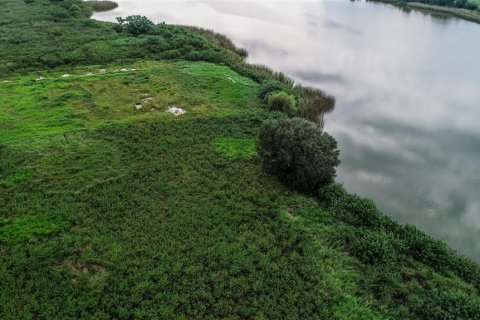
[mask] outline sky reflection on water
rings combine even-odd
[[[158,22],[195,25],[210,28],[230,36],[236,44],[249,50],[249,62],[264,64],[286,73],[302,83],[323,88],[337,97],[337,109],[326,117],[326,129],[339,140],[343,163],[339,169],[338,180],[344,183],[349,191],[373,198],[384,211],[403,223],[413,223],[433,235],[446,240],[454,247],[480,262],[480,128],[480,25],[454,18],[436,17],[416,11],[407,12],[386,4],[336,0],[328,1],[275,1],[269,0],[203,1],[119,0],[120,7],[112,12],[97,14],[95,18],[114,21],[115,17],[141,13]]]

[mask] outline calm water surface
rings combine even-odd
[[[98,14],[95,18],[114,21],[117,16],[143,14],[158,22],[203,26],[228,35],[239,45],[249,50],[249,62],[264,64],[286,73],[302,83],[323,88],[338,97],[336,110],[326,117],[326,129],[338,139],[342,153],[342,162],[337,179],[345,185],[348,190],[374,199],[382,210],[401,222],[415,224],[432,235],[446,240],[457,249],[480,262],[480,25],[453,18],[434,17],[420,12],[406,12],[392,6],[370,2],[330,1],[274,1],[266,0],[204,1],[118,0],[120,7],[114,11]]]

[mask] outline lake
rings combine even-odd
[[[349,191],[374,199],[382,210],[400,222],[414,224],[435,237],[446,240],[451,246],[480,262],[480,25],[454,18],[414,11],[409,12],[387,4],[358,1],[272,1],[266,0],[206,1],[118,0],[119,8],[113,11],[94,14],[97,19],[114,21],[115,17],[136,14],[146,15],[156,22],[202,26],[227,35],[238,45],[249,50],[249,62],[263,64],[287,74],[299,82],[324,89],[338,98],[335,111],[326,116],[326,130],[338,139],[341,151],[342,164],[339,168],[337,180],[343,183]]]

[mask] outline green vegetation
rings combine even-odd
[[[460,8],[456,8],[425,4],[421,3],[413,2],[412,3],[408,3],[408,7],[411,8],[436,12],[444,14],[448,14],[453,16],[474,22],[480,23],[480,7],[475,10],[471,10]]]
[[[154,28],[154,24],[147,18],[143,16],[135,15],[133,16],[129,16],[125,18],[120,18],[122,17],[117,18],[118,23],[115,28],[116,31],[120,33],[126,33],[132,35],[136,37],[143,34],[148,34]]]
[[[461,9],[472,10],[476,10],[478,7],[478,0],[391,0],[387,0],[387,2],[394,2],[396,1],[400,3],[421,3],[427,5],[433,6],[448,7]]]
[[[254,138],[250,137],[227,137],[220,137],[216,138],[214,143],[216,150],[225,156],[231,159],[250,159],[256,155],[256,142]]]
[[[92,7],[94,12],[109,11],[115,9],[119,6],[118,5],[117,3],[113,1],[103,0],[93,0],[92,2],[91,0]]]
[[[429,12],[434,12],[453,16],[474,22],[480,23],[480,0],[373,0],[371,1],[390,3],[405,8],[423,10]]]
[[[217,112],[225,115],[245,112],[246,109],[260,105],[256,99],[256,89],[259,85],[252,80],[240,76],[227,67],[201,62],[197,63],[187,62],[144,62],[126,65],[114,65],[105,67],[105,73],[97,66],[72,70],[65,78],[63,72],[46,72],[13,78],[7,83],[0,83],[0,90],[10,93],[0,95],[0,126],[5,129],[0,132],[0,143],[4,143],[63,133],[79,129],[94,128],[117,122],[125,122],[135,120],[171,117],[165,111],[171,106],[178,106],[187,111],[187,117],[208,113]],[[142,109],[135,112],[135,104],[138,100],[143,104]],[[227,78],[235,79],[235,85]]]
[[[269,110],[283,112],[287,114],[292,116],[296,114],[298,110],[297,110],[295,97],[285,92],[275,92],[269,95],[268,100],[268,104]]]
[[[293,189],[311,194],[328,183],[332,183],[336,175],[335,169],[339,164],[339,153],[335,139],[315,126],[312,122],[298,118],[292,119],[284,119],[266,122],[261,128],[259,136],[259,153],[262,159],[262,164],[265,170],[269,173],[277,175],[285,184]]]
[[[268,95],[279,90],[297,99],[299,112],[318,120],[322,113],[332,109],[335,99],[321,91],[295,86],[287,77],[264,68],[247,65],[233,44],[206,30],[151,23],[147,33],[130,32],[113,24],[88,20],[92,4],[78,1],[5,0],[0,9],[0,240],[0,319],[480,319],[480,267],[412,226],[402,226],[381,213],[371,201],[348,193],[338,184],[310,186],[310,197],[285,188],[276,177],[265,173],[256,151],[276,146],[257,139],[264,123],[268,126],[300,122],[307,135],[285,134],[289,142],[278,149],[311,156],[295,146],[316,150],[316,139],[327,143],[325,150],[335,150],[334,140],[311,123],[268,110]],[[172,105],[186,110],[186,114],[175,116],[166,111]],[[307,166],[309,177],[316,172],[317,166]]]

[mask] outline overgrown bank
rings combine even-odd
[[[473,22],[480,23],[480,1],[477,0],[473,1],[422,1],[414,0],[410,1],[398,0],[368,0],[370,1],[388,3],[396,5],[403,8],[422,10],[428,12],[434,12],[461,18]]]
[[[36,0],[31,3],[9,0],[1,10],[1,67],[0,100],[0,296],[0,319],[42,318],[47,319],[182,319],[349,319],[402,318],[429,319],[478,319],[480,278],[478,266],[412,226],[402,226],[380,213],[372,202],[347,193],[340,185],[324,184],[332,174],[318,175],[319,184],[305,195],[288,188],[301,189],[303,171],[293,170],[291,178],[266,174],[262,168],[264,152],[256,153],[260,129],[266,122],[281,127],[296,115],[321,124],[321,111],[331,110],[335,99],[317,91],[294,86],[285,76],[243,63],[245,54],[219,35],[182,26],[154,25],[140,17],[115,25],[89,20],[78,12],[90,12],[81,2]],[[313,144],[319,137],[318,126],[302,126],[285,137],[273,134],[276,150],[288,150],[282,142],[298,137],[297,132],[307,132]],[[289,154],[298,155],[310,146],[315,160],[317,144],[289,150],[281,159],[290,164]],[[188,111],[178,118],[164,111],[172,105]],[[141,111],[134,108],[137,100],[146,101]],[[326,138],[326,148],[333,148],[332,140]],[[66,40],[57,44],[56,37]]]

